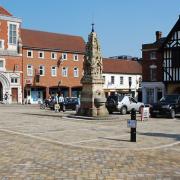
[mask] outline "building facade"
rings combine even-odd
[[[82,37],[69,35],[46,32],[21,28],[21,24],[22,22],[20,18],[13,17],[8,11],[1,7],[0,8],[0,102],[4,101],[4,97],[5,93],[8,93],[8,98],[7,103],[25,103],[36,104],[42,101],[50,95],[54,95],[60,91],[66,96],[71,96],[69,97],[77,96],[81,93],[82,87],[81,80],[83,76],[83,66],[85,51],[85,43]],[[123,94],[130,94],[138,99],[137,94],[141,95],[141,90],[140,86],[141,82],[141,74],[142,72],[141,65],[138,61],[128,60],[104,59],[103,60],[103,75],[105,79],[104,89],[107,95],[111,93],[116,92]]]
[[[14,17],[2,7],[0,7],[0,102],[4,101],[4,94],[7,93],[9,98],[5,101],[8,103],[21,103],[22,101],[22,72],[23,74],[22,65],[22,47],[20,35],[21,33],[21,19]]]
[[[163,81],[165,85],[167,93],[170,94],[180,94],[180,16],[178,20],[172,29],[169,33],[166,39],[161,48],[163,56]]]
[[[103,58],[103,75],[105,82],[105,83],[103,87],[106,94],[106,96],[107,96],[113,93],[125,94],[129,94],[134,97],[138,100],[141,101],[141,91],[142,71],[142,66],[140,62],[132,60],[114,59],[107,58]]]
[[[65,35],[32,30],[22,29],[21,34],[22,34],[23,50],[23,82],[24,98],[27,103],[35,104],[51,95],[55,95],[59,90],[66,96],[78,96],[82,88],[80,81],[82,77],[83,70],[82,66],[83,66],[85,43],[82,37],[76,36]]]
[[[142,100],[143,102],[148,104],[155,103],[165,94],[165,87],[163,81],[163,68],[162,70],[163,58],[162,53],[160,50],[160,46],[161,48],[163,41],[164,43],[165,38],[162,38],[162,34],[160,31],[156,31],[156,39],[154,43],[147,44],[143,44],[142,47],[142,93]]]

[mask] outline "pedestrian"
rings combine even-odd
[[[60,108],[59,103],[59,94],[57,92],[55,98],[55,103],[54,108],[55,112],[59,112]]]
[[[61,109],[64,113],[65,111],[64,98],[62,93],[59,98],[60,110],[61,112]]]
[[[8,102],[8,100],[9,96],[7,91],[4,96],[5,104],[9,103]]]

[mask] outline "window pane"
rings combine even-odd
[[[0,68],[3,68],[3,61],[0,61]]]

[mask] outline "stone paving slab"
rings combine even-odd
[[[131,179],[180,179],[180,119],[166,119],[160,118],[142,122],[138,120],[137,137],[137,143],[129,142],[130,135],[126,120],[129,119],[130,115],[122,116],[116,114],[117,120],[101,121],[96,121],[67,118],[67,115],[74,112],[59,113],[55,113],[48,110],[40,110],[38,106],[6,105],[0,105],[0,179],[68,179]]]

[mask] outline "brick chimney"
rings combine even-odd
[[[156,41],[158,41],[162,36],[162,32],[160,31],[156,31]]]

